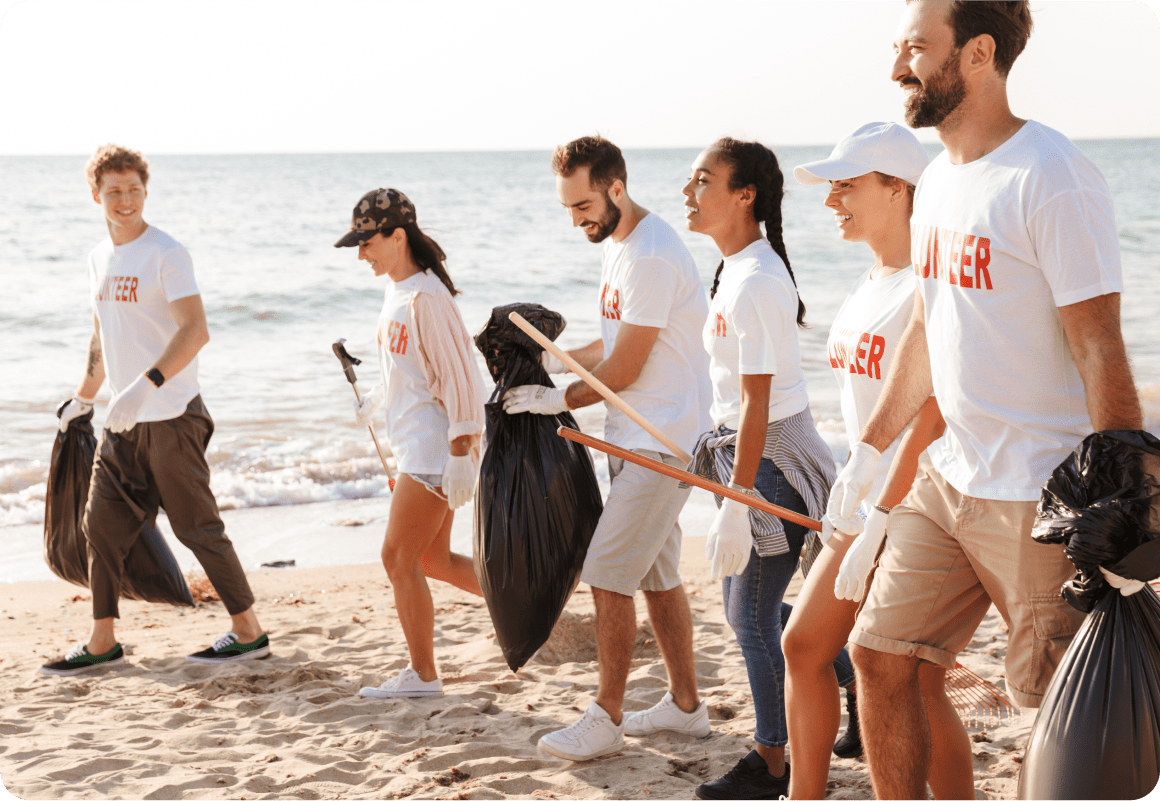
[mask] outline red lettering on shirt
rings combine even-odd
[[[949,264],[948,269],[949,279],[949,283],[953,285],[958,285],[959,281],[961,246],[963,238],[963,233],[955,232],[951,240]]]
[[[976,237],[972,235],[965,235],[963,239],[961,258],[961,286],[964,288],[973,288],[974,282],[969,270],[972,264],[972,258],[968,251],[969,247],[973,252]]]
[[[986,283],[986,289],[992,289],[992,284],[987,267],[990,261],[990,239],[983,237],[979,237],[975,250],[975,271],[974,282],[976,286],[982,288],[984,279]]]
[[[137,293],[138,278],[130,276],[107,275],[102,281],[96,291],[96,301],[138,302]]]
[[[721,313],[716,313],[715,328],[714,335],[718,337],[727,337],[727,325],[725,319]]]
[[[882,336],[874,335],[871,340],[870,348],[866,364],[866,373],[871,377],[877,379],[881,379],[881,373],[880,362],[885,350],[886,345],[885,340]]]
[[[621,319],[621,313],[619,307],[619,289],[612,289],[609,294],[609,286],[605,283],[602,287],[600,300],[601,314],[605,318],[617,320]]]
[[[856,345],[854,354],[855,358],[851,361],[850,368],[850,373],[862,374],[864,375],[868,373],[861,363],[865,358],[867,354],[863,348],[863,344],[870,343],[870,333],[863,333],[858,340]]]
[[[387,349],[390,352],[402,355],[406,355],[408,340],[407,328],[405,324],[397,321],[391,321],[388,326],[387,331],[388,340]],[[379,344],[382,345],[382,336],[380,332]]]
[[[916,245],[912,254],[916,257],[913,269],[917,277],[938,280],[940,264],[943,278],[948,284],[967,289],[994,289],[989,271],[991,243],[988,238],[930,226],[912,226],[912,238]],[[943,247],[939,246],[941,240]]]
[[[882,376],[881,363],[886,347],[886,342],[884,337],[866,332],[860,332],[850,329],[844,329],[833,333],[828,344],[828,355],[831,367],[835,369],[846,369],[853,375],[866,375],[871,378],[881,380]]]

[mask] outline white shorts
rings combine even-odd
[[[677,520],[692,487],[680,488],[680,482],[649,469],[609,456],[611,486],[599,523],[591,540],[580,579],[591,586],[632,597],[638,588],[647,591],[665,591],[680,585],[679,565],[682,534]],[[633,452],[684,470],[685,464],[675,457],[649,450],[637,449]]]

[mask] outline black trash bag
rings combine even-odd
[[[578,428],[570,412],[549,416],[528,413],[509,415],[502,410],[502,396],[510,389],[524,384],[554,386],[540,360],[543,349],[508,319],[510,312],[517,312],[553,341],[567,325],[561,315],[534,304],[513,304],[493,309],[490,320],[475,340],[497,385],[486,406],[486,432],[475,504],[474,537],[475,570],[491,616],[498,641],[509,667],[517,672],[546,641],[577,583],[591,538],[603,509],[600,491],[587,448],[557,435],[559,425]]]
[[[87,543],[81,525],[86,504],[96,447],[96,440],[91,423],[93,415],[91,411],[70,421],[67,431],[59,432],[54,442],[47,484],[44,538],[45,561],[54,574],[71,583],[87,588],[89,584]],[[125,560],[121,591],[121,598],[194,606],[190,590],[164,537],[150,520],[146,519]]]
[[[1062,594],[1074,607],[1091,612],[1064,655],[1047,690],[1031,733],[1019,780],[1020,799],[1135,799],[1150,794],[1160,781],[1160,600],[1149,585],[1127,598],[1108,584],[1097,567],[1144,582],[1160,577],[1156,546],[1160,532],[1160,495],[1155,478],[1160,475],[1160,440],[1142,431],[1108,431],[1090,435],[1054,473],[1044,489],[1032,537],[1043,543],[1065,543],[1065,550],[1079,572],[1063,586]]]

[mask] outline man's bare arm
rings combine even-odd
[[[916,289],[911,320],[904,332],[894,356],[887,381],[870,418],[863,429],[860,439],[880,452],[884,451],[915,417],[931,395],[933,389],[925,327],[924,303],[920,291]]]
[[[101,343],[99,318],[94,314],[93,319],[93,329],[88,346],[86,371],[81,383],[77,386],[76,393],[80,398],[93,399],[103,383],[106,375],[103,359],[103,352]]]
[[[603,342],[600,338],[585,346],[566,352],[582,367],[591,372],[600,362],[603,358]]]
[[[154,366],[167,379],[172,377],[188,366],[209,339],[208,327],[203,305],[200,295],[192,295],[174,301],[169,304],[170,310],[178,327],[177,331]]]
[[[1112,293],[1058,308],[1070,350],[1085,387],[1088,409],[1094,430],[1140,430],[1143,426],[1141,406],[1131,373],[1120,325],[1120,294]]]
[[[612,351],[608,357],[589,368],[581,362],[592,374],[614,392],[618,392],[636,381],[660,332],[660,328],[621,323]],[[568,386],[565,398],[569,409],[580,408],[604,400],[601,396],[581,380]]]

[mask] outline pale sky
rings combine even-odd
[[[86,154],[110,140],[148,153],[344,152],[547,149],[577,136],[599,131],[623,147],[697,147],[726,134],[778,144],[832,143],[867,120],[902,120],[902,92],[889,80],[894,32],[904,6],[901,0],[697,0],[560,2],[539,0],[0,0],[0,154]],[[1154,7],[1137,0],[1041,0],[1032,3],[1036,30],[1009,78],[1013,112],[1042,122],[1074,138],[1160,137],[1160,20]]]

